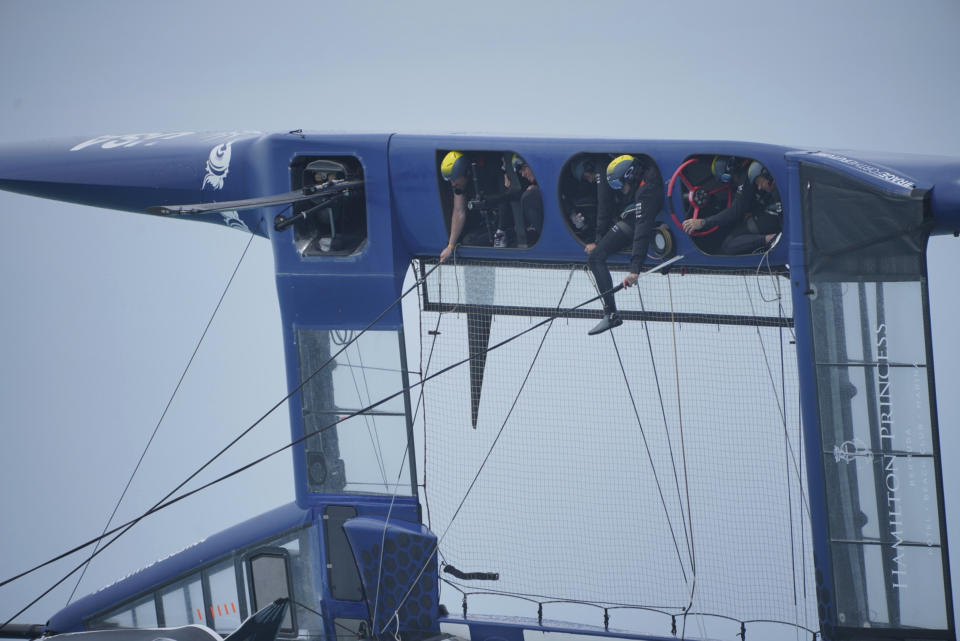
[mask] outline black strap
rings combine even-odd
[[[492,581],[499,580],[499,573],[487,572],[463,572],[451,565],[448,564],[443,567],[444,572],[452,575],[457,578],[464,580],[490,580]]]

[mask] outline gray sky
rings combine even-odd
[[[953,1],[713,2],[389,3],[0,0],[0,143],[72,135],[192,130],[464,132],[634,138],[740,139],[814,147],[960,155],[959,4]],[[96,534],[102,527],[157,420],[246,242],[245,235],[229,230],[0,194],[0,430],[0,473],[7,488],[0,496],[0,577],[6,577]],[[122,520],[146,508],[285,394],[280,331],[269,244],[255,241],[119,515]],[[240,520],[293,499],[289,457],[285,457],[138,527],[86,575],[80,595]],[[956,427],[960,405],[951,383],[959,379],[954,275],[960,266],[955,238],[935,238],[930,245],[931,296],[943,452],[948,462],[960,446]],[[279,412],[217,470],[229,469],[289,439],[286,410]],[[0,615],[4,620],[63,573],[63,566],[0,589]],[[960,520],[960,478],[948,464],[945,477],[950,525]],[[41,622],[65,603],[69,590],[61,589],[19,620]]]

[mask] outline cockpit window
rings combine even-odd
[[[291,597],[291,585],[289,553],[282,548],[266,551],[259,550],[248,559],[248,568],[251,579],[253,610],[257,611],[276,599]],[[296,611],[289,608],[285,613],[281,627],[282,631],[292,632],[294,630],[292,614]]]
[[[539,239],[543,224],[543,202],[539,184],[532,168],[522,156],[511,151],[474,151],[438,150],[437,155],[438,179],[441,202],[448,240],[447,248],[442,251],[449,253],[457,245],[472,247],[516,248],[523,249],[533,246]]]
[[[291,167],[291,180],[293,190],[311,186],[317,189],[317,197],[294,204],[288,218],[298,218],[294,224],[294,241],[301,256],[341,256],[353,254],[361,250],[367,238],[367,223],[362,164],[354,157],[305,157],[296,159]]]
[[[667,197],[670,214],[678,233],[687,234],[698,249],[706,254],[740,256],[767,251],[778,242],[783,226],[783,205],[775,179],[763,164],[752,158],[723,155],[701,154],[688,157],[675,171],[668,182]]]
[[[570,234],[585,246],[597,243],[614,227],[618,226],[632,238],[634,220],[631,196],[626,197],[624,182],[630,182],[635,190],[645,184],[645,176],[660,183],[662,178],[656,163],[650,155],[629,151],[614,153],[579,153],[568,159],[561,172],[558,182],[558,200],[563,220]],[[670,231],[664,224],[661,211],[656,211],[652,222],[647,257],[658,262],[672,255],[674,245]],[[628,171],[641,171],[631,180],[618,173],[628,166]],[[630,254],[634,248],[628,241],[616,252]],[[612,170],[613,182],[608,182],[608,167]],[[611,198],[610,193],[618,194]],[[629,159],[625,166],[624,159]]]
[[[155,601],[153,595],[148,595],[121,608],[116,609],[105,615],[91,620],[87,625],[87,630],[102,630],[124,628],[144,628],[157,627],[158,623]]]

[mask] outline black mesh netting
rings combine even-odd
[[[817,619],[800,431],[797,379],[788,278],[768,272],[649,274],[616,298],[627,322],[613,331],[594,337],[586,333],[599,317],[599,302],[571,309],[598,294],[584,266],[497,263],[443,264],[427,278],[421,296],[421,370],[426,376],[474,354],[474,367],[460,366],[424,385],[426,517],[440,540],[441,561],[465,572],[499,572],[499,581],[463,581],[443,575],[464,592],[491,590],[533,597],[652,608],[668,612],[708,612],[741,620],[770,619],[816,629]],[[539,323],[555,308],[564,315],[481,357],[480,352]],[[443,597],[459,610],[461,594],[449,588]]]

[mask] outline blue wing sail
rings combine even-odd
[[[416,535],[423,550],[435,539],[428,531],[406,530],[387,517],[417,520],[420,496],[414,456],[397,457],[414,443],[411,380],[428,376],[440,363],[470,362],[452,385],[427,394],[434,423],[424,431],[448,452],[427,461],[430,478],[467,487],[473,473],[482,456],[491,427],[508,420],[508,386],[521,386],[517,353],[541,354],[535,340],[487,353],[503,337],[552,315],[563,316],[562,343],[544,348],[547,379],[534,372],[515,413],[537,441],[520,441],[498,476],[563,491],[558,513],[518,495],[509,504],[494,485],[471,524],[443,541],[450,558],[465,567],[501,567],[508,554],[497,547],[536,533],[512,563],[518,568],[536,556],[532,572],[504,573],[498,589],[547,594],[584,582],[592,605],[641,602],[651,585],[682,614],[697,565],[688,499],[657,506],[629,420],[670,423],[668,411],[646,414],[656,383],[645,369],[672,338],[665,331],[653,346],[640,341],[648,327],[680,329],[697,345],[671,358],[708,390],[725,390],[719,399],[679,398],[686,420],[711,425],[721,406],[738,419],[722,426],[756,446],[746,463],[783,449],[782,436],[803,433],[807,462],[783,473],[808,485],[800,497],[793,486],[773,501],[761,486],[751,520],[767,520],[767,504],[798,499],[787,511],[806,526],[788,549],[812,564],[807,535],[816,551],[819,586],[804,597],[817,604],[793,625],[816,626],[826,638],[853,638],[867,630],[922,630],[929,638],[952,639],[952,610],[944,523],[923,251],[928,234],[960,231],[960,160],[815,150],[735,142],[472,138],[453,136],[277,134],[175,132],[96,137],[0,148],[0,189],[135,213],[179,213],[267,237],[273,245],[286,355],[292,440],[298,506],[313,515],[347,504],[362,515],[343,526],[357,553],[367,598],[380,601],[379,566],[362,558],[381,541]],[[580,327],[600,309],[573,310],[573,305],[598,293],[584,270],[584,247],[595,240],[584,217],[596,216],[596,191],[570,170],[629,153],[659,167],[668,202],[654,214],[657,232],[647,256],[647,266],[683,255],[670,273],[639,288],[654,300],[621,296],[625,326],[615,331],[634,349],[625,354],[588,345]],[[761,163],[779,188],[782,236],[752,252],[727,252],[718,236],[687,234],[682,224],[691,218],[716,216],[731,207],[737,192],[724,182],[751,163]],[[454,194],[439,172],[442,157],[459,149],[492,175],[467,187],[477,224],[446,263],[417,284],[425,317],[437,324],[419,339],[438,342],[439,361],[408,364],[402,294],[411,260],[427,274],[450,241]],[[557,551],[549,537],[624,547],[642,527],[672,536],[676,546],[635,550],[628,563],[606,568],[601,561],[567,581],[539,584],[535,568],[553,567],[539,556]],[[578,535],[573,522],[597,505],[595,495],[576,503],[591,478],[581,470],[599,459],[637,484],[622,500],[639,511],[612,523],[595,514],[596,536]],[[729,561],[747,536],[723,538],[744,524],[723,511],[714,486],[693,474],[693,504],[711,514],[706,527],[727,544],[717,558],[701,551],[700,563]],[[741,390],[775,376],[762,369],[737,370],[749,348],[758,368],[770,340],[782,346],[780,400],[744,404]],[[595,372],[609,372],[618,357],[629,389],[647,395],[626,418],[608,418],[625,403]],[[362,177],[362,188],[329,203],[289,196],[347,176]],[[538,195],[542,219],[527,218],[520,201],[499,208],[519,190],[497,184],[520,180],[528,169],[537,177],[523,188]],[[936,577],[932,608],[904,583],[890,585],[912,566]],[[718,583],[697,582],[700,604],[733,599],[733,576]],[[330,614],[352,619],[375,616],[366,607],[323,593]],[[755,300],[742,290],[751,277],[774,284],[782,298]],[[935,524],[922,533],[896,524],[899,506]],[[460,494],[430,499],[438,523],[456,511]],[[729,606],[742,619],[761,616],[766,604],[741,599]],[[702,437],[699,469],[716,471],[719,450]],[[774,569],[753,569],[777,579],[760,601],[796,587]],[[403,625],[433,630],[438,616],[431,583],[425,620]],[[901,487],[910,474],[927,480],[922,497]],[[595,434],[624,441],[601,452],[593,452]],[[890,421],[891,406],[914,419],[908,430]],[[381,406],[371,389],[406,390]],[[626,270],[629,256],[625,252],[608,258],[613,272]],[[317,564],[312,579],[326,591],[333,579]],[[677,461],[669,451],[650,458],[652,468]],[[516,528],[487,546],[488,528]],[[785,555],[772,542],[768,552],[771,566]],[[314,545],[340,535],[320,527]],[[438,581],[436,557],[426,559],[430,580]],[[677,572],[657,576],[664,557]],[[770,607],[793,608],[787,596]],[[469,537],[483,531],[484,547]]]

